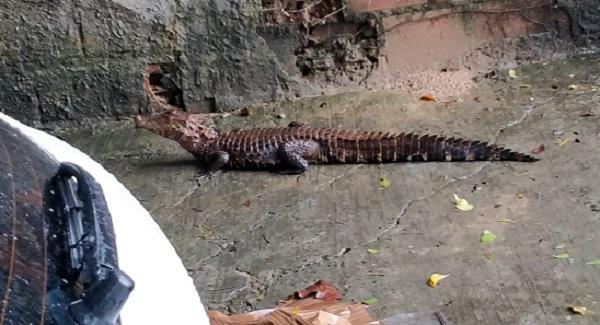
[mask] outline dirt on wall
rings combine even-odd
[[[117,119],[150,110],[149,101],[143,89],[143,76],[148,67],[161,66],[165,83],[169,81],[181,108],[195,112],[215,112],[236,110],[248,104],[364,88],[382,87],[384,78],[403,79],[407,73],[391,73],[399,46],[413,46],[388,28],[392,23],[407,26],[421,22],[432,24],[442,17],[455,17],[470,38],[467,26],[479,10],[481,16],[497,16],[530,22],[523,25],[523,35],[544,33],[549,43],[565,34],[556,17],[545,13],[552,7],[567,13],[568,34],[581,46],[591,47],[600,27],[595,0],[560,0],[557,4],[549,0],[539,0],[539,9],[523,8],[518,1],[383,1],[389,8],[368,9],[371,2],[356,0],[245,0],[239,1],[141,0],[52,0],[41,2],[6,0],[0,2],[0,109],[30,125],[45,126],[79,123],[93,123],[105,119]],[[484,50],[493,53],[495,47],[469,41]],[[454,53],[460,59],[473,53]],[[412,51],[417,58],[421,57],[418,51]],[[431,56],[436,60],[448,60]]]

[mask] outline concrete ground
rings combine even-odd
[[[174,245],[192,276],[207,307],[235,313],[272,306],[280,299],[318,279],[325,279],[344,290],[345,298],[359,301],[374,297],[380,301],[369,309],[381,318],[399,313],[442,310],[453,324],[600,324],[600,268],[584,264],[600,256],[600,169],[594,167],[600,163],[600,90],[600,58],[580,58],[517,69],[518,79],[506,78],[506,71],[499,73],[500,81],[480,80],[455,102],[419,102],[419,94],[410,95],[387,91],[356,93],[255,107],[249,117],[233,116],[216,121],[220,128],[285,125],[294,119],[318,126],[423,132],[495,142],[526,153],[541,144],[546,147],[537,163],[408,163],[404,164],[313,166],[302,176],[284,176],[263,172],[228,172],[198,185],[196,178],[198,167],[192,157],[170,141],[141,130],[134,130],[131,121],[96,130],[65,131],[59,134],[100,161],[126,185],[155,218]],[[452,202],[453,193],[466,198],[475,206],[469,213],[456,210]],[[432,273],[451,274],[434,289],[427,286],[428,276]],[[568,305],[584,305],[593,313],[576,316],[567,310]],[[492,245],[479,242],[484,229],[498,235]],[[379,178],[386,175],[393,185],[380,190]],[[380,250],[379,255],[367,252],[373,248]],[[570,84],[578,85],[575,90],[567,90]],[[567,252],[568,258],[554,258]]]

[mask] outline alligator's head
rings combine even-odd
[[[206,122],[200,114],[192,114],[173,109],[159,114],[148,116],[144,116],[140,115],[136,116],[135,121],[136,127],[145,129],[161,136],[178,142],[187,150],[193,153],[201,146],[214,142],[220,136],[212,127],[208,126]]]

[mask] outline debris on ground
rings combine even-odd
[[[570,305],[568,309],[573,313],[575,314],[584,315],[587,313],[587,309],[585,306],[575,305]]]
[[[376,255],[381,253],[381,249],[379,248],[368,248],[367,251],[369,254]]]
[[[480,239],[481,242],[484,243],[491,243],[495,241],[496,237],[496,235],[492,232],[488,230],[484,230],[484,231]]]
[[[362,304],[371,305],[377,304],[379,302],[378,298],[372,297],[373,298],[369,298],[361,302]]]
[[[379,188],[382,189],[389,188],[387,187],[391,186],[391,180],[386,176],[384,176],[380,178],[379,183]]]
[[[288,300],[281,303],[276,308],[255,311],[244,314],[228,316],[218,311],[209,311],[210,325],[257,325],[261,324],[284,325],[368,325],[380,324],[367,311],[367,305],[349,303],[338,301],[324,301],[310,298],[299,300]]]
[[[568,254],[570,253],[560,253],[562,254],[553,255],[554,258],[559,259],[568,259],[570,255]]]
[[[447,321],[442,313],[434,311],[399,314],[379,321],[373,318],[368,312],[369,306],[379,303],[378,299],[373,297],[365,300],[360,303],[350,303],[341,301],[342,296],[340,291],[328,282],[320,279],[312,285],[291,295],[284,301],[280,301],[276,307],[268,309],[264,309],[236,315],[226,315],[219,311],[212,310],[207,312],[211,325],[339,325],[379,325],[392,324],[396,325],[411,324],[444,325]],[[328,299],[318,298],[320,292],[328,292],[321,296],[336,299]],[[436,282],[449,275],[437,275],[441,277]]]
[[[585,265],[592,266],[600,266],[600,259],[594,259],[592,260],[591,260],[585,263]]]
[[[309,297],[314,297],[314,298],[327,301],[332,300],[342,300],[342,295],[340,291],[328,282],[324,280],[319,280],[312,285],[306,288],[295,293],[295,297],[302,299]]]
[[[436,100],[434,96],[430,94],[426,94],[420,97],[421,102],[422,101],[425,101],[436,102]]]
[[[539,145],[535,148],[531,150],[532,153],[538,155],[544,152],[545,148],[544,144],[541,144]]]
[[[453,200],[456,208],[461,211],[469,211],[473,210],[474,206],[469,202],[465,199],[458,196],[459,195],[454,194],[453,196]]]
[[[435,273],[431,275],[428,280],[428,285],[433,288],[436,288],[439,282],[449,276],[449,274],[444,275],[442,274]]]

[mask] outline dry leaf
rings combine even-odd
[[[568,138],[564,138],[564,139],[559,140],[557,143],[559,147],[562,147],[566,145],[569,141],[569,139]]]
[[[242,205],[246,207],[250,207],[251,206],[251,202],[250,200],[246,200]]]
[[[584,315],[587,313],[587,309],[585,306],[575,305],[571,305],[570,307],[569,305],[569,310],[573,313],[575,314]]]
[[[455,206],[458,210],[465,211],[469,211],[473,210],[474,206],[465,199],[464,198],[460,198],[458,195],[454,194],[454,202]]]
[[[572,85],[568,85],[567,89],[572,91],[577,90],[578,86],[574,84],[570,84]]]
[[[431,94],[426,94],[422,96],[419,99],[423,101],[427,101],[436,102],[435,96],[434,98]]]
[[[370,248],[366,250],[369,254],[373,254],[374,255],[379,254],[381,253],[381,249],[379,248]]]
[[[436,273],[435,273],[431,275],[428,280],[428,285],[433,288],[436,288],[439,282],[445,278],[449,276],[449,274],[444,275]]]
[[[560,243],[558,244],[553,248],[556,249],[561,249],[565,248],[566,245],[564,243]]]
[[[319,311],[317,319],[314,323],[322,325],[351,325],[351,322],[337,315],[327,312],[320,310],[322,311]]]
[[[483,253],[482,255],[487,259],[491,261],[495,261],[496,259],[496,257],[494,253]]]
[[[532,86],[528,84],[521,84],[520,87],[522,89],[530,89]]]
[[[331,300],[342,300],[342,293],[328,282],[323,280],[319,280],[312,285],[308,287],[303,290],[299,290],[296,294],[296,296],[302,299],[312,296],[314,296],[314,298],[328,301]]]
[[[511,69],[509,71],[508,69],[508,74],[511,79],[515,79],[518,78],[516,71],[517,70]]]
[[[386,176],[384,176],[380,178],[379,183],[379,187],[380,189],[384,189],[390,187],[391,185],[391,180]]]
[[[542,144],[539,145],[535,148],[530,151],[534,154],[538,154],[538,155],[544,152],[545,148],[546,147]]]
[[[594,259],[592,260],[591,260],[585,263],[585,265],[596,266],[600,266],[600,259]]]
[[[574,78],[575,76],[575,74],[569,74],[569,76],[568,74],[569,78]]]
[[[511,219],[506,218],[504,219],[500,219],[496,220],[496,222],[501,223],[513,223],[517,222]]]
[[[516,197],[519,199],[521,199],[525,197],[525,194],[523,193],[517,193]]]

